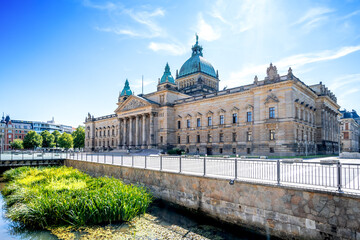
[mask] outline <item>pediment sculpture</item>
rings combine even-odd
[[[122,110],[125,111],[131,110],[134,109],[141,107],[146,106],[146,104],[138,100],[134,99],[131,100],[126,104]]]

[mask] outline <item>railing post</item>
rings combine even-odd
[[[145,156],[145,169],[147,169],[147,156]]]
[[[280,185],[280,161],[278,158],[277,163],[277,184]]]
[[[86,159],[85,159],[87,163],[88,160],[88,155],[86,154],[85,153]]]
[[[97,161],[99,164],[99,153],[97,156]]]
[[[238,173],[238,169],[237,168],[238,162],[236,157],[235,159],[235,179],[237,179]]]
[[[337,172],[338,172],[337,176],[338,188],[338,192],[342,192],[342,172],[340,160],[337,164]]]
[[[24,160],[24,153],[22,151],[22,160]],[[1,157],[0,159],[1,161]]]
[[[182,169],[182,157],[180,154],[179,161],[179,173],[181,173]]]
[[[123,155],[121,155],[121,166],[123,166]]]
[[[134,167],[134,156],[132,154],[132,167]]]
[[[203,168],[203,172],[204,172],[203,176],[206,176],[206,157],[204,157],[204,159],[203,166],[204,164]]]
[[[114,155],[112,155],[112,165],[114,165]]]
[[[162,171],[162,155],[160,155],[160,171]]]
[[[13,152],[11,152],[11,160],[13,160]]]

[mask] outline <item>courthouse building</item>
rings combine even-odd
[[[256,76],[251,84],[223,90],[219,90],[219,74],[214,68],[203,56],[203,49],[196,38],[196,42],[192,49],[192,55],[181,67],[176,73],[174,78],[170,71],[170,66],[166,64],[164,72],[157,85],[157,91],[146,94],[134,95],[127,79],[124,88],[120,93],[114,114],[95,118],[89,114],[85,121],[86,129],[85,147],[87,151],[136,148],[181,149],[188,153],[209,154],[228,154],[277,155],[275,156],[314,154],[329,154],[338,152],[339,126],[338,120],[339,114],[339,106],[333,93],[322,83],[308,86],[295,76],[290,67],[286,75],[279,75],[276,66],[270,64],[266,71],[266,78],[261,80]]]

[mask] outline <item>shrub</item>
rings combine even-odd
[[[169,149],[167,153],[171,155],[181,155],[182,150],[178,149],[171,149],[170,151]]]
[[[129,221],[136,216],[145,212],[152,200],[152,197],[144,188],[132,185],[127,185],[117,179],[104,177],[97,178],[93,178],[86,174],[74,169],[66,167],[54,167],[40,168],[20,167],[22,168],[12,169],[4,173],[4,178],[9,181],[2,191],[7,205],[7,216],[14,221],[29,227],[40,228],[45,228],[55,226],[80,226],[105,223],[117,221]]]

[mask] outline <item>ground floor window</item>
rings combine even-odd
[[[247,148],[247,154],[251,154],[251,149],[249,148]]]
[[[274,153],[274,148],[271,147],[270,149],[270,153]]]
[[[236,154],[236,148],[233,148],[232,151],[233,154]]]

